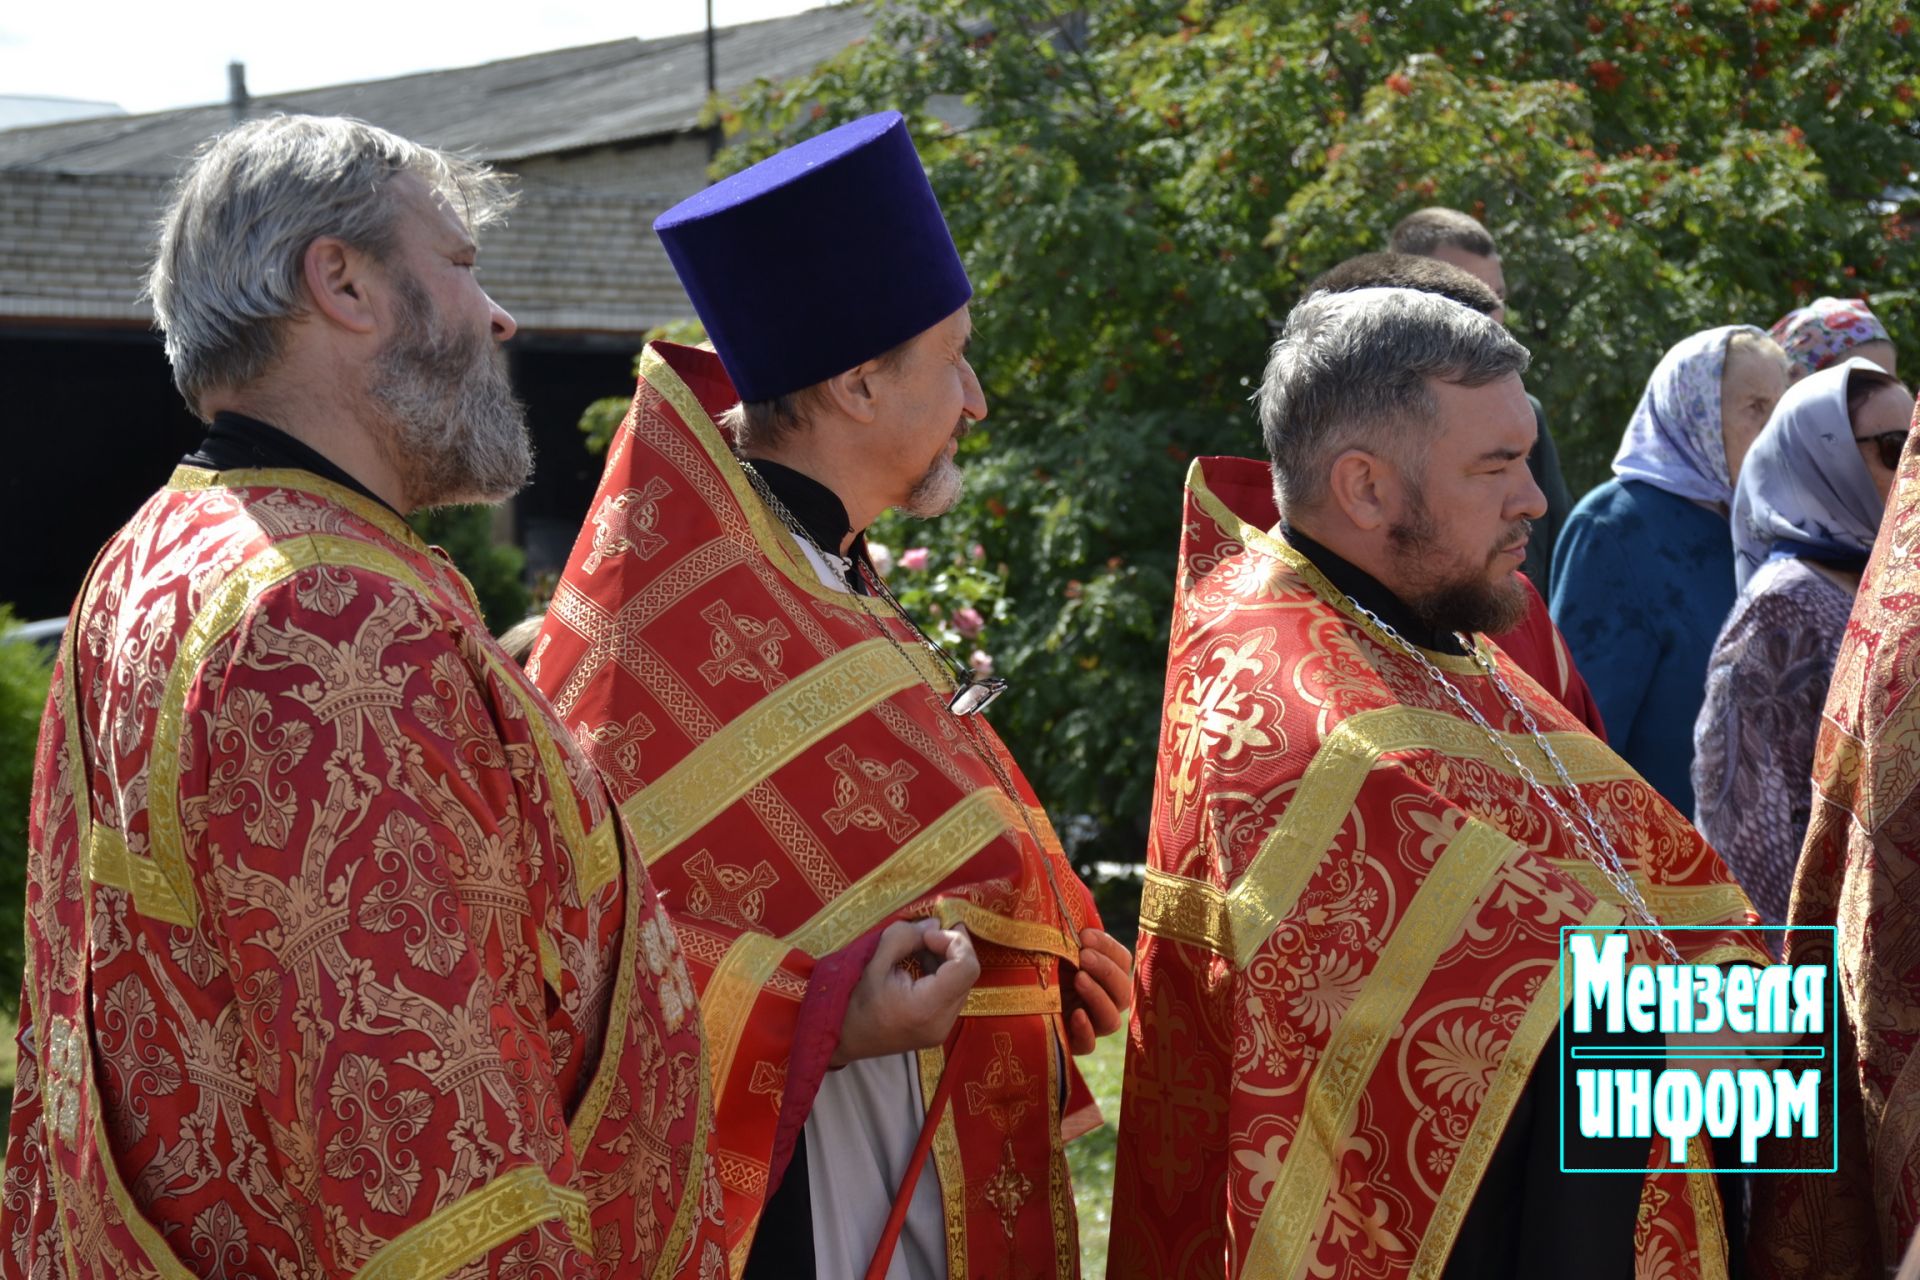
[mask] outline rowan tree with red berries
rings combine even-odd
[[[1920,39],[1898,0],[1709,0],[1664,4],[1552,0],[1516,5],[1430,0],[1364,6],[1309,0],[1232,4],[1129,0],[1074,6],[1049,0],[898,0],[877,10],[874,35],[803,81],[761,87],[718,111],[733,144],[718,165],[726,171],[860,114],[892,107],[907,112],[975,285],[976,355],[993,416],[963,443],[970,493],[959,510],[925,529],[877,531],[885,543],[933,547],[929,568],[894,578],[922,614],[977,608],[986,625],[966,642],[990,653],[1015,686],[991,713],[1058,819],[1087,814],[1106,855],[1137,859],[1152,778],[1183,470],[1193,454],[1261,452],[1248,398],[1276,326],[1311,277],[1348,255],[1381,247],[1398,217],[1430,203],[1474,212],[1499,240],[1511,289],[1510,324],[1536,357],[1527,384],[1543,400],[1576,493],[1600,479],[1647,374],[1672,341],[1708,324],[1770,322],[1813,294],[1867,295],[1915,366],[1920,366],[1914,186],[1920,163]]]

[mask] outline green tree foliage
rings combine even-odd
[[[1913,358],[1920,358],[1913,224],[1880,201],[1920,166],[1920,38],[1898,0],[1704,0],[1687,2],[1412,0],[1370,7],[1314,0],[1236,4],[1140,0],[900,0],[877,10],[874,35],[803,81],[758,87],[722,111],[728,170],[858,115],[891,107],[907,113],[975,285],[976,356],[994,416],[961,446],[971,485],[961,509],[932,526],[881,528],[883,542],[931,547],[930,569],[895,577],[924,613],[972,604],[988,622],[975,638],[1015,687],[992,713],[1056,814],[1092,814],[1116,854],[1136,856],[1154,760],[1182,471],[1193,454],[1260,452],[1247,400],[1275,328],[1310,277],[1352,253],[1381,247],[1394,220],[1425,204],[1449,204],[1481,215],[1500,242],[1513,292],[1513,326],[1537,357],[1528,384],[1544,400],[1577,491],[1599,479],[1646,375],[1670,343],[1705,324],[1770,321],[1814,293],[1867,294]]]
[[[16,624],[10,610],[0,604],[0,1011],[15,1015],[22,979],[28,816],[38,730],[49,691],[52,658],[36,644],[7,640],[6,633]]]
[[[496,636],[526,617],[532,602],[524,581],[525,556],[517,547],[495,542],[492,535],[494,508],[483,505],[466,505],[415,513],[409,522],[425,541],[443,548],[472,585],[490,629]]]

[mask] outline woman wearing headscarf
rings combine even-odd
[[[1789,379],[1794,383],[1813,373],[1834,366],[1850,358],[1866,358],[1889,374],[1897,374],[1896,364],[1897,352],[1886,329],[1864,300],[1822,297],[1783,316],[1768,332],[1784,349],[1790,362]]]
[[[1615,478],[1592,491],[1574,508],[1555,550],[1550,611],[1596,701],[1615,749],[1682,814],[1692,814],[1693,726],[1703,698],[1707,660],[1734,597],[1733,550],[1727,521],[1733,481],[1743,457],[1787,386],[1786,359],[1778,346],[1755,326],[1727,326],[1692,334],[1668,351],[1650,376],[1613,463]]]
[[[1767,924],[1784,923],[1791,883],[1811,811],[1810,779],[1821,712],[1860,576],[1878,530],[1913,410],[1913,396],[1889,374],[1865,359],[1853,359],[1806,377],[1788,390],[1745,460],[1736,488],[1732,517],[1738,597],[1709,659],[1705,701],[1695,728],[1696,825],[1730,866]]]

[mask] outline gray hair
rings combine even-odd
[[[213,390],[244,385],[261,375],[279,354],[283,324],[304,309],[303,260],[309,245],[330,235],[381,260],[391,252],[398,229],[397,204],[387,186],[398,175],[412,173],[457,210],[471,235],[502,218],[514,199],[503,178],[481,162],[423,146],[352,118],[295,115],[248,121],[207,141],[184,171],[160,220],[157,250],[146,284],[178,390],[197,413],[203,397]]]
[[[742,454],[776,449],[808,428],[815,414],[828,403],[825,380],[784,393],[768,400],[737,403],[718,417],[716,423],[730,438],[736,452]],[[877,370],[884,371],[897,367],[906,357],[916,335],[871,358]]]
[[[1531,360],[1526,349],[1490,317],[1437,294],[1401,288],[1365,288],[1342,293],[1315,293],[1295,308],[1272,349],[1255,403],[1273,468],[1276,496],[1282,511],[1310,508],[1324,499],[1331,463],[1346,449],[1361,448],[1411,459],[1414,432],[1432,424],[1439,408],[1429,385],[1434,380],[1475,388],[1524,371]]]

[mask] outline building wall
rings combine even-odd
[[[63,614],[93,553],[199,440],[200,428],[174,391],[150,310],[138,297],[171,175],[93,174],[0,170],[0,387],[6,388],[16,463],[0,482],[0,545],[37,550],[0,562],[0,597],[29,619]],[[648,143],[605,147],[513,162],[524,196],[507,224],[482,238],[482,281],[521,328],[508,350],[516,390],[527,404],[538,457],[534,482],[515,504],[512,525],[536,582],[559,571],[597,483],[601,460],[587,454],[575,424],[588,402],[632,395],[632,358],[646,330],[691,316],[691,308],[650,225],[657,214],[706,183],[707,141],[700,133]]]

